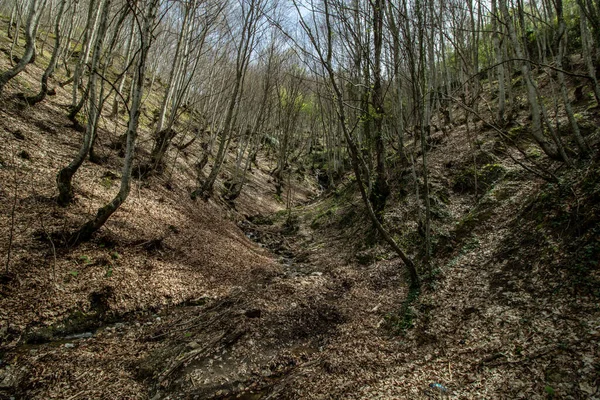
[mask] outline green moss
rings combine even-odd
[[[532,146],[527,149],[526,154],[529,157],[535,159],[539,158],[542,156],[542,152],[541,151],[538,147],[534,146]]]
[[[420,293],[419,289],[411,289],[409,292],[398,313],[387,313],[384,318],[387,326],[393,335],[404,335],[410,329],[414,327],[415,312],[414,311],[413,305],[418,298]]]
[[[105,189],[109,189],[112,188],[113,184],[113,180],[109,177],[105,177],[101,179],[101,184]]]
[[[507,137],[513,140],[518,140],[526,136],[526,130],[525,126],[519,125],[509,129],[507,133]]]
[[[494,207],[492,204],[486,204],[479,207],[475,209],[468,214],[457,223],[454,230],[455,237],[458,241],[471,234],[475,228],[483,223],[489,219],[493,213]]]
[[[311,227],[312,229],[316,229],[321,226],[324,219],[328,219],[334,215],[335,215],[338,209],[338,205],[334,205],[330,208],[328,208],[320,212],[311,222]]]
[[[476,171],[472,166],[465,169],[455,177],[453,185],[454,190],[461,192],[471,192],[475,190],[475,176],[477,179],[478,190],[488,191],[492,186],[492,185],[504,176],[506,170],[502,165],[496,163],[492,164],[487,164]]]

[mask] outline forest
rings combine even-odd
[[[560,399],[600,399],[600,0],[0,0],[0,400],[31,399]]]

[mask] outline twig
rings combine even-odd
[[[14,227],[15,213],[18,195],[18,187],[17,170],[15,162],[15,155],[13,150],[12,160],[14,171],[14,186],[15,184],[14,193],[14,198],[11,210],[11,223],[9,237],[9,241],[5,269],[6,274],[10,273],[9,272],[9,268],[11,259],[13,239],[14,235]]]
[[[52,270],[53,280],[56,286],[56,273],[57,259],[56,248],[53,240],[51,236],[45,226],[43,217],[40,217],[40,223],[43,231],[50,243],[52,248],[53,254],[53,265]]]
[[[219,335],[215,337],[208,343],[203,347],[199,349],[190,352],[186,354],[177,361],[171,367],[164,371],[160,375],[160,382],[164,382],[171,374],[188,361],[192,360],[195,357],[209,350],[213,346],[215,345],[225,337],[228,332],[224,332]]]
[[[304,373],[301,369],[320,364],[322,360],[320,357],[313,360],[304,363],[299,365],[288,373],[286,377],[278,382],[276,385],[272,385],[274,389],[273,390],[270,395],[265,398],[265,400],[275,399],[279,398],[286,385],[297,375],[301,375]]]
[[[74,400],[80,396],[85,393],[86,390],[83,390],[79,392],[72,396],[68,399],[66,400]]]

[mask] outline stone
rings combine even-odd
[[[187,342],[186,347],[187,347],[192,350],[198,349],[201,346],[196,342],[197,341]]]

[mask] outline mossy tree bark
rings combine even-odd
[[[382,0],[376,0],[372,2],[373,14],[373,45],[374,50],[373,71],[373,86],[371,100],[374,113],[373,117],[374,129],[374,139],[376,163],[375,166],[375,181],[370,196],[377,219],[383,223],[383,215],[388,196],[390,195],[390,189],[387,180],[387,174],[385,162],[385,150],[383,133],[384,107],[384,98],[382,82],[382,61],[384,5]]]

